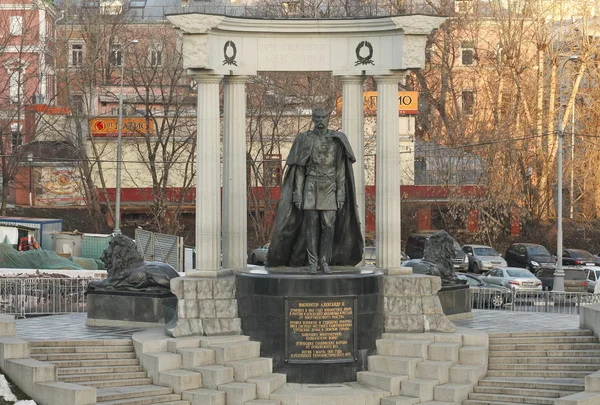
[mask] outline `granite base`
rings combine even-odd
[[[157,294],[113,291],[107,292],[96,291],[87,293],[87,317],[86,324],[93,326],[122,326],[128,322],[132,325],[141,325],[148,326],[150,325],[161,326],[165,325],[165,311],[162,307],[176,307],[177,303],[177,297],[171,293],[163,294]]]

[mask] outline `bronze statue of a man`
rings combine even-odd
[[[331,273],[330,265],[354,265],[360,262],[362,258],[363,244],[355,198],[354,182],[352,168],[355,158],[347,138],[342,132],[328,130],[329,114],[326,109],[314,109],[312,116],[314,126],[312,130],[299,134],[296,138],[286,162],[286,171],[270,246],[267,256],[268,267],[285,266],[299,267],[308,264],[311,274],[316,274],[319,266],[326,273]]]

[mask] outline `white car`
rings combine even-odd
[[[485,279],[488,283],[503,286],[510,289],[517,290],[542,291],[542,281],[539,279],[527,269],[511,267],[502,267],[500,268],[493,268],[486,274]]]
[[[266,262],[266,258],[269,246],[270,246],[270,242],[264,245],[260,246],[252,251],[250,255],[250,264],[265,264]]]

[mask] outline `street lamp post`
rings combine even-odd
[[[122,127],[123,105],[123,93],[124,71],[124,67],[126,59],[126,50],[129,45],[138,43],[138,39],[134,39],[121,47],[121,75],[119,97],[118,120],[117,127],[118,125],[117,147],[116,170],[116,184],[115,207],[115,220],[114,222],[115,226],[113,232],[115,234],[121,234],[120,224],[121,214],[121,177],[122,155]]]
[[[579,57],[575,55],[568,58],[561,66],[559,73],[559,100],[558,123],[558,136],[557,157],[558,165],[557,182],[558,184],[557,197],[557,262],[554,277],[553,291],[558,292],[564,292],[564,279],[565,275],[562,264],[563,246],[563,232],[562,228],[563,212],[563,198],[562,194],[563,180],[563,139],[564,135],[562,122],[563,118],[562,107],[562,89],[561,82],[563,75],[564,66],[570,61],[577,61]]]
[[[32,170],[33,154],[28,152],[27,156],[27,160],[29,168],[29,206],[33,206],[33,199],[32,195],[33,193],[33,186],[32,182],[33,182]]]

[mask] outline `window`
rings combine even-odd
[[[100,0],[100,13],[103,15],[117,15],[121,13],[122,11],[122,5],[121,1],[117,0]]]
[[[23,31],[23,17],[21,16],[10,16],[10,26],[9,31],[10,35],[15,36],[21,36]]]
[[[150,66],[155,67],[161,67],[162,65],[162,51],[163,49],[162,44],[154,44],[150,46],[149,53],[149,60]]]
[[[282,173],[281,163],[282,161],[281,154],[264,154],[263,175],[264,179],[263,184],[264,187],[277,187],[281,185]]]
[[[462,110],[463,114],[468,115],[472,115],[474,114],[475,102],[475,92],[472,90],[463,90],[462,93]]]
[[[455,3],[455,12],[463,14],[471,13],[473,10],[473,5],[472,1],[468,0],[456,0]]]
[[[19,69],[15,69],[10,72],[9,85],[10,97],[11,101],[16,103],[23,99],[23,79],[24,71]]]
[[[84,96],[81,94],[76,94],[72,95],[72,104],[71,106],[72,110],[72,114],[76,116],[80,116],[84,115],[85,105]]]
[[[84,65],[83,64],[84,52],[84,44],[82,43],[74,43],[70,44],[71,49],[70,56],[70,65],[75,67]]]
[[[123,64],[122,57],[122,48],[120,44],[112,44],[109,56],[110,60],[110,64],[115,67],[119,67]]]
[[[510,111],[512,106],[511,101],[511,94],[507,93],[502,93],[501,98],[500,112],[502,117],[507,117]]]
[[[461,66],[471,66],[475,65],[475,49],[473,41],[462,41],[460,46],[461,62]]]
[[[11,124],[11,150],[14,152],[17,147],[23,144],[23,135],[21,131],[21,126],[18,124],[15,123]]]

